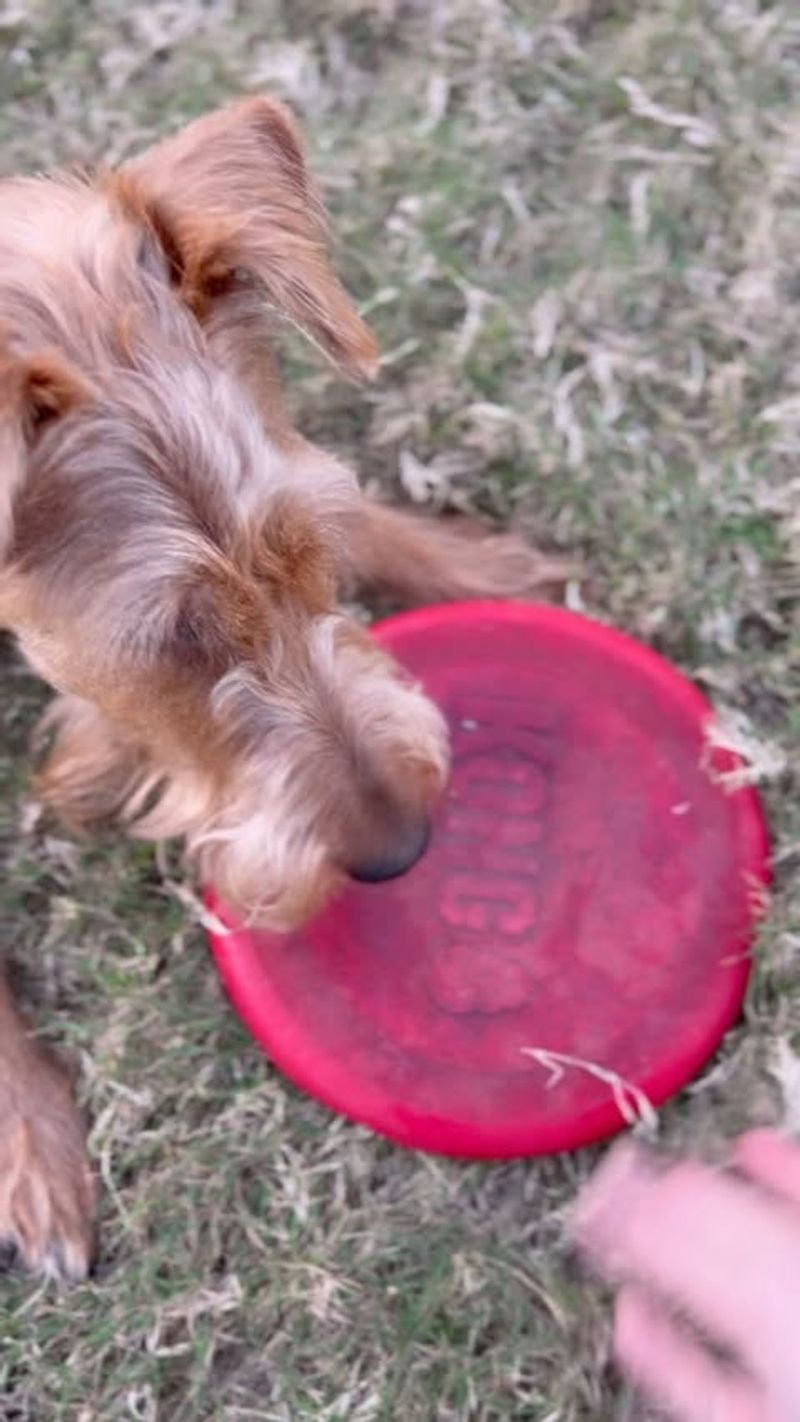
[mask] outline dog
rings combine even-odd
[[[38,783],[41,797],[75,831],[115,821],[140,838],[180,837],[195,871],[255,922],[283,930],[313,915],[347,877],[375,882],[409,870],[426,848],[430,815],[448,775],[448,739],[441,713],[342,608],[341,600],[358,588],[384,590],[401,602],[536,594],[563,577],[564,567],[506,534],[467,538],[457,528],[365,499],[351,470],[293,429],[282,398],[274,343],[282,324],[301,331],[344,375],[367,379],[378,367],[377,343],[332,269],[323,210],[294,119],[279,102],[253,96],[208,114],[114,170],[13,179],[0,185],[0,622],[15,636],[29,664],[57,693],[45,720],[50,746]],[[0,1237],[30,1269],[79,1280],[91,1264],[95,1194],[81,1120],[62,1066],[33,1041],[4,984],[0,989]]]

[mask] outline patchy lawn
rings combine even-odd
[[[664,1142],[716,1151],[727,1132],[794,1110],[791,1049],[800,1039],[800,666],[797,455],[800,448],[800,20],[790,0],[552,0],[149,0],[11,0],[1,13],[4,169],[122,154],[231,94],[264,89],[286,96],[302,113],[339,233],[342,268],[379,332],[387,358],[380,381],[364,393],[340,384],[293,348],[296,411],[304,428],[358,464],[364,479],[441,506],[478,507],[582,556],[588,575],[573,594],[588,610],[650,640],[700,681],[769,750],[766,792],[777,842],[777,887],[746,1015],[712,1070],[661,1117]],[[595,1156],[474,1167],[406,1154],[329,1115],[278,1078],[235,1021],[215,980],[203,938],[176,895],[175,870],[148,850],[111,842],[78,848],[26,811],[27,736],[44,694],[6,657],[0,749],[6,866],[0,909],[4,938],[45,1031],[77,1052],[104,1192],[97,1277],[68,1295],[15,1278],[4,1282],[0,1312],[0,1417],[9,1422],[246,1422],[574,1422],[629,1416],[631,1404],[607,1368],[606,1300],[579,1279],[562,1242],[563,1211]]]

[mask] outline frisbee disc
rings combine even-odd
[[[210,940],[224,983],[237,1010],[279,1069],[328,1106],[408,1146],[463,1157],[501,1158],[569,1150],[611,1135],[650,1105],[661,1104],[700,1071],[740,1013],[750,971],[753,933],[769,880],[767,831],[758,798],[741,780],[736,755],[711,745],[711,706],[691,682],[653,651],[606,626],[562,609],[509,603],[442,605],[400,615],[375,626],[374,635],[422,684],[448,717],[454,764],[426,855],[405,877],[379,885],[353,884],[304,930],[282,937],[243,926],[211,890],[208,900],[219,923]]]

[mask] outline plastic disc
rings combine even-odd
[[[496,1158],[557,1152],[600,1140],[679,1090],[701,1069],[739,1015],[749,975],[752,938],[769,879],[767,834],[757,795],[741,785],[736,756],[709,744],[710,705],[688,680],[654,652],[604,625],[559,609],[503,602],[434,607],[388,619],[374,633],[422,683],[444,710],[453,733],[453,772],[427,854],[404,878],[380,885],[353,885],[304,931],[281,937],[243,928],[211,892],[210,905],[231,931],[211,935],[217,962],[233,1004],[276,1064],[295,1082],[333,1108],[407,1146],[459,1156]]]

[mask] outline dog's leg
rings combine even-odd
[[[488,534],[466,521],[435,521],[401,510],[364,500],[348,537],[345,552],[345,584],[387,591],[409,603],[497,597],[548,598],[576,571],[568,559],[546,555],[525,544],[513,534]]]
[[[59,695],[51,702],[37,728],[37,743],[50,742],[49,749],[36,780],[36,792],[70,830],[77,833],[116,821],[144,781],[135,752],[122,744],[104,715],[91,703],[70,695]]]
[[[10,1249],[26,1267],[47,1275],[74,1281],[86,1276],[90,1261],[93,1231],[94,1187],[86,1153],[84,1128],[66,1074],[54,1056],[31,1037],[15,1007],[0,964],[0,1247]]]

